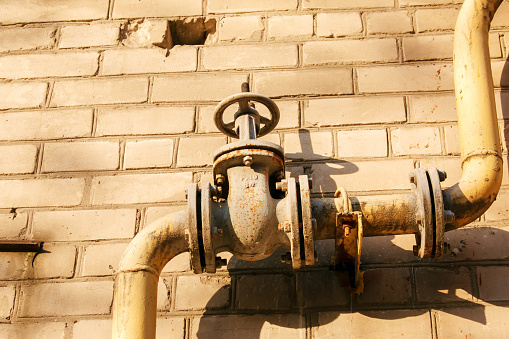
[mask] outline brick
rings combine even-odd
[[[386,130],[354,130],[350,131],[338,131],[337,135],[338,155],[339,158],[346,157],[386,157],[388,154],[387,135]]]
[[[436,320],[437,333],[440,338],[462,338],[466,337],[477,338],[503,338],[509,336],[509,308],[505,307],[481,306],[473,307],[449,308],[445,308],[437,312]]]
[[[365,39],[363,40],[348,40],[320,41],[306,42],[303,46],[303,64],[307,65],[337,63],[354,63],[377,62],[393,62],[398,60],[398,53],[396,39]]]
[[[407,173],[413,169],[413,161],[409,159],[399,160],[367,161],[352,163],[343,161],[335,163],[313,165],[312,168],[313,187],[312,191],[317,193],[326,192],[335,192],[338,187],[344,187],[348,191],[366,191],[394,189],[408,189],[409,185]]]
[[[100,109],[97,116],[97,129],[96,134],[101,136],[116,135],[140,135],[163,134],[172,134],[193,132],[194,126],[194,107],[175,107],[158,106],[154,107],[134,107],[108,108]]]
[[[48,54],[18,55],[9,55],[0,57],[0,78],[14,79],[27,78],[52,77],[77,76],[91,76],[96,73],[99,65],[99,53],[95,52],[66,52],[68,53]]]
[[[418,167],[423,168],[434,167],[441,170],[445,171],[447,174],[447,179],[441,183],[442,188],[449,187],[457,183],[461,178],[462,174],[461,163],[461,159],[458,157],[452,157],[436,157],[426,158],[421,160]]]
[[[27,266],[29,259],[30,254],[26,253],[6,252],[2,252],[0,255],[0,280],[14,280],[21,279],[24,277]]]
[[[231,282],[229,277],[213,276],[203,276],[195,275],[191,276],[184,276],[178,277],[176,288],[175,310],[209,309],[226,308],[229,306],[230,298],[230,288]]]
[[[509,87],[509,77],[506,76],[507,72],[507,65],[506,61],[494,61],[491,63],[493,79],[494,87],[503,87],[501,88]]]
[[[192,270],[191,269],[190,264],[190,254],[189,252],[185,252],[176,256],[167,263],[161,272],[164,273],[183,272]]]
[[[244,315],[210,316],[196,317],[191,320],[191,329],[190,338],[210,339],[217,338],[227,339],[246,338],[250,338],[254,333],[257,337],[264,338],[294,338],[305,339],[305,321],[303,316],[295,314],[289,314],[267,315],[263,315]]]
[[[393,152],[395,156],[418,154],[441,154],[441,149],[440,132],[438,128],[434,127],[421,127],[417,128],[399,128],[391,130],[391,140]]]
[[[103,75],[131,74],[148,73],[157,73],[176,72],[195,71],[197,66],[197,48],[190,46],[176,46],[171,49],[169,54],[166,49],[158,48],[107,50],[103,52],[103,62],[101,71]]]
[[[453,90],[453,78],[452,65],[448,64],[432,64],[430,65],[423,65],[415,66],[411,65],[403,66],[367,67],[357,69],[358,77],[359,92],[364,93],[374,92],[427,91]]]
[[[362,247],[361,263],[365,264],[384,263],[384,264],[391,263],[396,263],[415,262],[419,259],[412,253],[413,247],[416,244],[415,235],[395,235],[372,237],[364,237]]]
[[[202,62],[204,69],[211,70],[239,69],[252,68],[262,68],[293,67],[297,65],[297,46],[288,44],[280,44],[276,45],[255,45],[249,46],[243,45],[204,47],[202,50]]]
[[[202,101],[219,101],[230,95],[240,92],[240,87],[242,83],[247,81],[247,74],[231,73],[216,73],[214,74],[207,73],[203,74],[187,74],[167,76],[156,76],[154,80],[152,98],[154,102]],[[192,91],[188,90],[193,87]]]
[[[333,0],[304,0],[302,5],[304,9],[318,9],[322,8],[333,9],[341,9],[364,8],[390,7],[394,7],[394,2],[391,0],[344,0],[340,2]]]
[[[403,38],[403,46],[404,60],[406,61],[421,60],[448,59],[452,58],[453,50],[453,35],[436,35],[434,36],[428,36],[406,37]]]
[[[499,133],[501,141],[502,147],[502,151],[507,151],[509,142],[509,124],[506,124],[505,121],[503,122],[499,122]]]
[[[281,310],[290,309],[292,305],[292,301],[291,282],[289,277],[281,275],[246,275],[238,277],[236,288],[236,305],[238,309],[263,310]]]
[[[55,27],[32,28],[22,27],[17,27],[13,28],[0,29],[0,52],[7,52],[21,50],[48,49],[53,46],[55,39]]]
[[[168,205],[160,206],[148,207],[146,211],[145,222],[145,227],[156,221],[156,220],[169,214],[187,209],[187,204],[184,205],[180,204],[181,205],[171,206],[166,206]]]
[[[366,18],[367,26],[367,30],[368,34],[390,34],[413,33],[412,20],[408,12],[404,11],[391,11],[389,12],[377,12],[367,13]]]
[[[0,287],[0,322],[6,321],[11,319],[11,315],[14,308],[15,286],[12,285]]]
[[[289,39],[294,39],[311,38],[313,31],[313,15],[285,15],[283,16],[273,16],[268,18],[268,40]]]
[[[304,106],[304,112],[305,124],[309,126],[330,126],[385,123],[397,123],[406,121],[406,115],[404,101],[402,97],[360,97],[338,98],[309,100]]]
[[[108,170],[113,170],[118,169],[119,163],[119,146],[118,142],[103,141],[91,142],[72,142],[46,143],[44,146],[44,151],[42,165],[42,172],[77,171]]]
[[[156,334],[156,338],[184,338],[185,320],[181,317],[157,317]]]
[[[428,94],[426,95],[417,95],[409,96],[409,106],[410,118],[412,122],[446,122],[457,121],[456,104],[455,98],[453,94]]]
[[[9,113],[4,113],[0,115],[0,138],[3,140],[29,140],[52,139],[61,139],[79,137],[86,137],[91,135],[92,127],[92,109],[69,109],[67,110],[44,110]]]
[[[221,42],[252,41],[259,41],[262,39],[264,32],[264,25],[260,16],[237,16],[235,17],[225,17],[220,19],[217,26],[218,36],[218,40]]]
[[[82,276],[112,276],[118,268],[123,254],[129,243],[116,243],[110,244],[100,244],[87,246],[84,250],[83,257],[83,261],[81,271]]]
[[[213,161],[213,155],[216,149],[226,144],[224,137],[198,137],[194,138],[180,138],[177,157],[177,166],[181,167],[198,166],[204,166],[211,165]]]
[[[184,200],[184,191],[192,181],[192,172],[184,172],[182,173],[143,174],[95,177],[92,182],[92,204],[96,205],[109,204],[129,204],[134,203],[165,202],[179,200]]]
[[[445,4],[460,3],[463,1],[461,0],[412,0],[400,0],[400,6],[417,6],[434,5]]]
[[[0,85],[0,109],[17,108],[32,108],[41,107],[44,103],[48,86],[47,83],[5,83]]]
[[[334,156],[333,149],[332,134],[329,132],[312,132],[302,129],[297,133],[291,133],[285,134],[284,148],[285,150],[285,156],[290,159],[319,159],[330,158]]]
[[[127,103],[139,103],[147,101],[148,81],[146,78],[112,78],[108,79],[81,80],[61,81],[55,82],[51,104],[52,107],[63,106],[88,105],[101,104]]]
[[[362,34],[363,26],[360,13],[356,12],[340,12],[338,13],[318,13],[316,16],[316,35],[319,37],[337,37]]]
[[[12,174],[33,173],[35,168],[36,160],[38,149],[36,145],[31,145],[28,144],[24,145],[0,146],[0,154],[2,154],[2,158],[0,160],[0,174]]]
[[[473,299],[471,286],[469,269],[466,267],[440,268],[434,268],[429,267],[425,268],[417,268],[415,272],[416,288],[417,300],[421,302],[426,302],[430,303],[439,302],[452,302]]]
[[[120,29],[120,25],[117,21],[112,23],[91,23],[93,24],[66,26],[62,27],[60,31],[59,48],[76,48],[83,47],[106,46],[115,46],[118,42]]]
[[[276,71],[260,73],[255,73],[254,78],[254,87],[253,91],[272,97],[311,95],[328,95],[353,94],[352,81],[352,74],[351,69],[330,69],[320,68],[322,69],[310,70],[280,71]]]
[[[460,153],[459,133],[457,125],[453,125],[451,126],[444,126],[445,138],[445,146],[447,154],[459,155]]]
[[[85,282],[45,283],[30,285],[24,285],[21,287],[20,302],[20,317],[59,316],[105,314],[109,314],[113,296],[113,281],[88,281]]]
[[[115,2],[113,10],[113,18],[126,18],[149,17],[166,17],[185,16],[202,15],[202,4],[201,0],[190,0],[185,2],[157,0],[156,1],[150,0],[119,0]]]
[[[25,180],[0,180],[0,190],[4,193],[0,199],[0,207],[4,208],[19,207],[32,207],[55,206],[75,206],[81,203],[85,184],[84,179],[29,179]]]
[[[276,2],[268,0],[240,1],[232,0],[211,0],[207,2],[207,13],[226,13],[245,12],[266,11],[289,10],[297,10],[297,0],[281,0]]]
[[[168,20],[152,20],[140,19],[138,20],[130,20],[121,27],[120,41],[122,45],[133,48],[158,46],[158,47],[170,49],[173,43],[167,34],[169,31]],[[165,51],[169,53],[169,50]]]
[[[450,244],[452,250],[456,249],[455,254],[449,253],[444,256],[444,260],[449,261],[482,260],[496,260],[509,258],[509,247],[506,245],[509,238],[508,227],[477,227],[468,227],[445,233],[445,241]]]
[[[29,265],[28,275],[32,278],[36,279],[47,278],[69,278],[73,278],[76,254],[76,247],[69,245],[48,245],[44,244],[43,248],[43,252],[38,254],[31,265]]]
[[[509,291],[508,287],[509,275],[509,267],[499,266],[489,266],[487,267],[477,267],[477,280],[479,288],[480,298],[485,301],[494,301],[509,300]]]
[[[26,212],[21,212],[16,211],[9,213],[0,213],[0,239],[11,239],[22,238],[26,230],[27,225],[28,215]]]
[[[129,239],[133,237],[134,233],[136,217],[136,210],[132,209],[119,209],[115,210],[88,210],[66,211],[47,211],[35,212],[33,218],[33,238],[48,241],[80,241],[110,239]]]
[[[341,312],[319,312],[317,315],[317,326],[312,328],[312,332],[315,338],[335,338],[339,332],[343,338],[395,338],[403,335],[412,338],[428,338],[432,337],[430,316],[428,310],[388,310],[386,311],[365,311],[361,313]]]
[[[161,139],[159,140],[142,140],[128,141],[125,146],[124,165],[125,169],[144,168],[170,167],[172,165],[173,149],[173,145],[174,143],[172,139]]]
[[[492,205],[485,214],[486,220],[493,221],[508,219],[509,217],[509,204],[507,199],[509,195],[509,191],[501,190],[498,194],[497,198]]]
[[[439,9],[420,9],[415,12],[415,19],[417,30],[417,32],[438,31],[449,30],[453,30],[456,22],[456,20],[459,10],[454,8],[441,8]]]
[[[410,303],[412,299],[411,273],[409,268],[396,268],[392,269],[388,268],[381,268],[379,269],[371,269],[364,271],[363,275],[364,287],[362,294],[358,295],[359,304],[395,304]]]
[[[92,319],[90,320],[80,320],[74,323],[73,330],[73,339],[107,339],[111,337],[112,327],[112,319]]]
[[[299,307],[335,307],[347,305],[350,301],[350,295],[348,273],[328,270],[315,271],[310,272],[302,272],[296,274],[296,287],[297,299]],[[323,292],[328,290],[328,294]]]
[[[40,338],[63,339],[65,334],[66,326],[66,322],[60,322],[50,321],[52,322],[26,323],[0,324],[0,331],[5,338],[10,339],[21,339]]]
[[[98,19],[106,19],[108,12],[108,0],[93,0],[85,2],[77,0],[60,0],[48,2],[40,2],[34,3],[29,0],[22,0],[14,2],[7,2],[2,5],[4,9],[0,15],[0,21],[3,25],[19,23],[62,21],[95,20]]]
[[[509,14],[509,5],[506,3],[502,3],[499,7],[497,11],[494,16],[490,26],[493,28],[503,27],[507,27],[509,26],[508,22]],[[506,40],[507,38],[507,33],[506,35]]]

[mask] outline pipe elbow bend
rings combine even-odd
[[[147,271],[159,275],[165,264],[175,256],[188,250],[188,242],[185,236],[185,231],[187,227],[187,211],[185,210],[167,215],[153,222],[136,235],[130,243],[124,253],[117,273],[123,273],[139,271]]]

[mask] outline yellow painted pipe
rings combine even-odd
[[[462,6],[456,24],[454,36],[454,54],[453,61],[455,90],[463,173],[461,180],[455,185],[444,191],[444,204],[446,210],[451,210],[455,215],[455,221],[449,225],[448,230],[461,227],[473,221],[485,212],[495,199],[500,187],[502,179],[502,161],[490,60],[488,44],[488,33],[491,21],[502,0],[466,0]]]
[[[185,236],[185,231],[188,222],[187,211],[180,211],[166,216],[157,220],[142,230],[131,242],[125,252],[116,275],[115,284],[115,292],[113,304],[113,323],[112,338],[116,339],[133,338],[140,339],[155,338],[157,305],[157,286],[161,271],[168,261],[178,254],[188,251],[189,246]]]

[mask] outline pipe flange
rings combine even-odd
[[[211,207],[211,185],[208,183],[203,183],[201,190],[201,208],[202,228],[203,254],[205,266],[205,271],[208,273],[216,273],[216,260],[212,242],[212,231],[211,226],[212,222]]]
[[[288,178],[287,181],[288,185],[287,192],[287,215],[289,219],[290,228],[289,232],[286,233],[290,240],[291,247],[290,249],[292,262],[292,266],[295,270],[301,268],[300,238],[298,204],[296,183],[295,178]]]
[[[445,172],[440,172],[435,168],[432,167],[427,169],[433,201],[434,213],[434,249],[432,255],[433,258],[439,258],[443,255],[444,248],[445,216],[443,196],[440,182],[443,181],[440,174]]]
[[[198,187],[196,183],[191,183],[193,184],[189,184],[187,192],[188,200],[188,228],[186,234],[189,244],[191,262],[191,266],[194,273],[203,273],[203,267],[201,262],[200,251],[199,231],[198,217],[198,213],[197,213],[199,197]]]
[[[310,191],[309,186],[309,180],[307,175],[299,175],[300,197],[301,203],[302,225],[303,225],[302,230],[303,235],[302,237],[304,244],[304,256],[306,265],[315,265],[314,234],[311,211]]]
[[[414,254],[421,258],[427,258],[432,257],[434,244],[433,229],[432,202],[430,194],[430,188],[428,182],[428,176],[426,171],[421,168],[416,168],[411,175],[412,190],[415,192],[417,199],[417,204],[416,221],[419,227],[419,233],[415,235],[417,244],[414,248]]]

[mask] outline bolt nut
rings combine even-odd
[[[455,219],[455,215],[452,211],[448,210],[445,210],[444,213],[444,219],[446,223],[450,223],[454,221]]]
[[[252,156],[248,156],[250,155],[243,157],[243,162],[245,166],[251,166],[252,162],[253,164],[253,160]]]
[[[281,258],[281,262],[287,264],[291,264],[292,262],[291,254],[290,252],[286,252],[286,254],[282,255]]]
[[[216,268],[221,268],[222,266],[226,266],[227,264],[227,259],[224,259],[220,257],[215,257],[215,262]]]
[[[288,181],[285,179],[284,179],[279,182],[276,183],[276,189],[281,191],[286,192],[288,188]]]
[[[190,233],[189,235],[189,230],[187,229],[185,229],[184,232],[185,233],[184,236],[187,242],[188,240],[189,242]]]
[[[446,180],[447,178],[447,173],[445,171],[437,170],[439,177],[440,182],[442,182]]]
[[[348,227],[344,227],[344,233],[345,237],[349,237],[350,233],[350,229],[351,231],[350,227],[346,226]]]
[[[217,176],[216,174],[215,180],[216,178],[216,182],[218,185],[222,185],[224,183],[225,179],[225,178],[222,174],[218,174]]]
[[[409,175],[409,177],[410,183],[415,184],[415,174],[414,172],[410,172]]]
[[[308,184],[310,189],[314,188],[313,187],[313,181],[311,177],[308,177]]]

